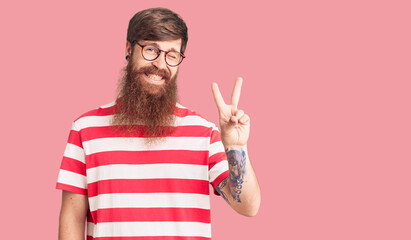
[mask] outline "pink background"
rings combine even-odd
[[[220,198],[212,197],[213,239],[313,239],[318,240],[341,239],[411,239],[411,150],[410,82],[411,78],[411,18],[409,1],[253,1],[243,3],[236,1],[176,1],[172,3],[161,1],[47,1],[3,2],[0,7],[1,41],[1,100],[2,104],[1,129],[2,136],[1,199],[1,239],[57,239],[61,192],[54,187],[72,120],[86,111],[110,102],[114,99],[121,68],[125,66],[124,53],[127,24],[134,13],[145,8],[159,6],[169,7],[181,15],[189,27],[188,57],[181,66],[179,80],[181,103],[198,112],[208,119],[217,122],[217,113],[210,87],[212,81],[218,81],[224,97],[228,101],[236,76],[243,76],[244,82],[239,107],[251,116],[252,122],[249,152],[262,189],[262,204],[258,216],[250,219],[238,215]]]

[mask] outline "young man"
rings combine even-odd
[[[213,186],[216,194],[220,194],[234,210],[245,216],[256,216],[260,203],[260,189],[249,159],[246,147],[250,128],[250,118],[241,110],[237,109],[242,81],[239,77],[235,84],[230,105],[225,103],[219,91],[217,84],[213,83],[212,89],[220,118],[221,136],[216,126],[198,115],[177,103],[177,88],[176,81],[179,65],[183,60],[188,37],[186,24],[177,14],[165,8],[154,8],[138,12],[129,22],[125,55],[128,62],[121,84],[121,90],[116,101],[84,114],[74,121],[62,162],[56,187],[63,190],[59,232],[59,239],[84,239],[86,219],[87,221],[87,239],[177,239],[182,240],[211,239],[209,184]]]

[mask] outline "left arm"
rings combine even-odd
[[[259,185],[254,171],[250,162],[246,146],[240,147],[235,146],[226,148],[226,153],[229,165],[229,176],[225,179],[216,187],[216,191],[221,195],[234,210],[243,215],[251,217],[256,215],[259,209],[261,198]]]
[[[249,158],[247,148],[247,144],[250,128],[250,117],[242,111],[237,109],[242,83],[242,79],[238,77],[233,91],[232,100],[230,105],[225,104],[217,85],[213,83],[212,88],[215,101],[218,106],[221,131],[221,137],[226,153],[229,166],[229,176],[225,179],[216,187],[216,191],[221,195],[234,210],[243,215],[248,216],[255,216],[259,208],[261,199],[260,188]]]

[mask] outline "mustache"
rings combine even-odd
[[[154,74],[160,76],[166,80],[170,80],[171,76],[171,74],[167,71],[164,69],[159,69],[154,66],[150,65],[152,66],[147,66],[139,68],[134,70],[134,73],[139,74]]]

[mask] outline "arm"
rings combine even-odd
[[[216,188],[216,190],[236,212],[242,215],[250,217],[255,216],[258,212],[261,200],[260,189],[257,179],[248,156],[247,148],[246,146],[240,147],[230,147],[232,146],[226,148],[226,153],[229,164],[229,176],[220,183]]]
[[[260,188],[249,158],[247,149],[247,145],[250,129],[250,117],[242,111],[237,109],[239,100],[242,82],[242,78],[238,78],[235,84],[230,105],[225,104],[220,92],[216,83],[213,83],[212,88],[215,102],[219,111],[219,119],[221,130],[221,139],[225,148],[229,167],[229,177],[223,181],[215,188],[230,205],[235,210],[239,213],[246,216],[254,216],[257,214],[261,200]]]
[[[59,228],[59,240],[85,240],[85,224],[87,213],[88,208],[88,204],[87,195],[78,194],[62,190],[62,204],[60,213]]]

